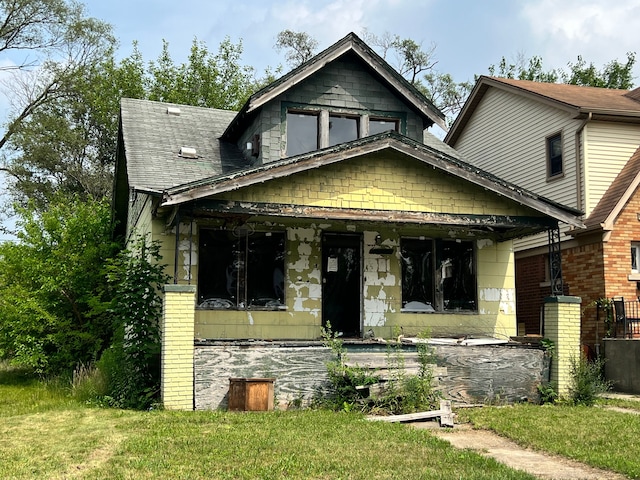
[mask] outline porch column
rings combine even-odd
[[[544,335],[555,344],[555,353],[551,363],[551,382],[556,388],[559,395],[563,397],[568,395],[571,382],[571,371],[572,361],[579,361],[581,352],[580,347],[581,307],[581,298],[572,296],[555,296],[545,298],[544,309]]]
[[[194,342],[195,300],[196,285],[183,285],[169,284],[164,286],[163,315],[161,333],[162,350],[161,355],[161,398],[165,409],[174,410],[193,410],[194,406],[193,382],[194,376]]]

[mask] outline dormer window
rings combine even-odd
[[[287,123],[286,127],[287,131],[287,155],[292,156],[305,153],[312,151],[317,150],[319,146],[318,123],[318,113],[287,112]]]
[[[384,132],[389,131],[399,131],[399,123],[397,119],[386,119],[370,118],[369,123],[369,135],[373,135]]]
[[[346,116],[330,115],[329,118],[329,146],[333,146],[342,143],[358,139],[359,137],[359,118]]]

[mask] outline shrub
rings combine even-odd
[[[570,401],[575,405],[593,406],[598,394],[608,391],[611,387],[611,383],[603,379],[603,374],[604,360],[600,358],[590,362],[585,356],[581,356],[579,360],[572,359],[571,364],[571,372],[572,382],[569,388]]]

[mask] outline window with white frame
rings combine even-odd
[[[631,273],[640,273],[640,242],[631,242]]]

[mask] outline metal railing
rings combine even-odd
[[[626,300],[622,297],[613,297],[614,317],[614,336],[617,338],[636,338],[640,337],[640,300]]]

